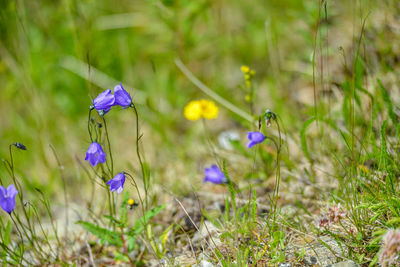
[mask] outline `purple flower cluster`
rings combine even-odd
[[[106,90],[97,96],[93,101],[93,107],[98,111],[100,115],[104,115],[110,111],[111,107],[118,105],[124,108],[126,108],[132,105],[132,99],[130,95],[123,87],[121,83],[120,84],[120,85],[115,86],[114,89],[114,95],[112,94],[110,89]]]
[[[124,108],[133,107],[132,99],[130,95],[123,87],[121,83],[114,87],[114,93],[113,95],[110,89],[104,91],[96,97],[93,101],[93,105],[91,108],[97,110],[100,116],[103,116],[110,111],[113,106],[120,106]],[[95,141],[90,144],[86,154],[85,158],[94,168],[97,164],[106,162],[106,154],[100,144]],[[119,173],[113,178],[106,183],[110,186],[111,192],[117,191],[118,195],[122,192],[125,181],[125,175],[122,171],[121,173]]]

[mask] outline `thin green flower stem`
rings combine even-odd
[[[250,99],[249,103],[249,107],[251,116],[254,116],[254,91],[255,93],[254,87],[252,82],[249,92]]]
[[[23,197],[23,193],[22,188],[16,178],[14,170],[14,165],[12,151],[13,144],[9,145],[10,162],[6,161],[8,163],[11,173],[11,175],[18,192],[18,196],[22,205],[21,204],[24,214],[24,215],[28,224],[28,228],[30,232],[32,237],[34,236],[32,229],[33,229],[27,212],[24,204]],[[34,244],[33,242],[32,240],[32,244]]]
[[[109,188],[107,184],[107,180],[106,182],[104,175],[106,172],[104,170],[104,166],[102,165],[100,165],[102,172],[103,173],[102,178],[104,178],[103,182],[105,183],[105,189],[107,193],[107,196],[109,204],[109,208],[110,216],[114,216],[114,211],[113,206],[111,200],[111,194]],[[111,226],[111,222],[110,220],[110,224]]]
[[[50,206],[49,200],[46,198],[45,197],[43,193],[39,191],[41,193],[42,197],[41,202],[42,200],[43,205],[44,205],[49,216],[50,222],[51,225],[57,241],[59,247],[60,247],[61,249],[62,245],[59,238],[57,231],[57,227],[55,226],[53,217]]]
[[[274,192],[274,202],[273,221],[273,226],[275,226],[276,220],[276,214],[277,202],[279,197],[280,177],[280,154],[282,143],[281,133],[280,126],[277,120],[275,120],[276,124],[278,128],[279,138],[279,146],[277,150],[277,161],[276,178]]]
[[[205,137],[206,141],[215,160],[219,167],[222,167],[220,166],[220,162],[219,160],[216,152],[215,147],[211,139],[211,134],[204,118],[201,118],[202,123],[205,133]]]
[[[253,181],[256,168],[256,162],[258,149],[258,145],[257,147],[256,145],[254,153],[252,166],[251,169],[251,173],[249,191],[249,202],[248,200],[249,205],[247,209],[248,217],[249,218],[250,218],[252,207],[250,204],[252,200],[253,190]],[[253,228],[253,224],[252,223],[251,228]],[[253,240],[253,236],[252,234],[252,238]]]
[[[247,210],[248,214],[248,218],[250,218],[250,214],[252,209],[252,205],[250,205],[252,199],[253,189],[253,177],[255,173],[256,167],[256,162],[258,149],[258,145],[257,147],[256,145],[253,158],[253,162],[251,170],[250,184],[249,191],[249,202],[248,200],[249,205]],[[259,128],[261,128],[259,124],[258,128],[259,132],[261,129]],[[252,223],[251,228],[253,228],[253,224]],[[253,240],[253,235],[252,238]]]
[[[9,257],[11,257],[14,262],[11,262],[9,261],[10,259],[5,258],[2,266],[14,266],[16,261],[14,258],[19,258],[20,260],[19,265],[22,266],[22,261],[25,261],[28,265],[26,266],[33,266],[33,263],[31,263],[25,259],[24,259],[21,257],[15,252],[6,246],[5,245],[4,243],[0,243],[1,248],[7,253],[6,256],[9,255]],[[10,265],[5,265],[5,264],[9,264]]]
[[[111,149],[111,145],[108,132],[106,121],[103,115],[102,118],[105,130],[106,136],[106,138],[108,146],[110,157],[110,161],[111,167],[110,176],[113,177],[114,177],[113,172],[113,158]]]
[[[12,215],[12,213],[9,214],[11,219],[16,227],[18,233],[19,233],[21,241],[21,247],[20,245],[21,253],[21,263],[23,258],[24,252],[24,244],[23,244],[24,242],[21,232],[19,229],[18,225],[14,219]]]
[[[110,216],[114,217],[113,207],[111,199],[111,194],[108,188],[106,187],[107,196],[108,198],[109,206]],[[110,225],[115,225],[111,222],[110,220]]]
[[[12,255],[13,257],[18,258],[18,256],[21,261],[20,265],[20,266],[24,266],[22,264],[21,265],[22,261],[24,261],[28,264],[25,266],[35,266],[35,264],[31,262],[24,258],[20,257],[19,256],[16,252],[12,250],[3,244],[0,244],[1,248],[2,248],[9,254],[7,255]],[[7,263],[10,264],[5,266],[14,266],[15,264],[15,262],[12,263],[6,259],[6,262],[3,263]]]
[[[262,232],[264,236],[266,231],[268,226],[269,226],[270,233],[271,235],[273,230],[274,231],[276,212],[276,204],[278,196],[277,193],[279,192],[280,174],[280,154],[282,142],[281,136],[279,134],[279,145],[273,138],[266,136],[266,139],[268,139],[272,141],[274,145],[277,152],[276,161],[276,177],[273,194],[270,200],[271,202],[271,209],[267,217],[267,222],[268,222],[265,226]],[[273,221],[272,228],[269,224],[270,219],[272,215],[273,215]],[[280,133],[280,127],[277,121],[275,120],[278,126],[278,133]],[[265,127],[263,127],[265,133]]]
[[[53,153],[57,163],[61,178],[63,187],[64,200],[65,204],[65,216],[66,218],[64,232],[65,236],[68,236],[69,214],[68,216],[69,204],[67,194],[66,184],[65,177],[63,170],[63,166],[62,166],[60,161],[54,148],[51,144],[49,145]]]
[[[31,245],[33,246],[34,250],[34,251],[38,256],[43,258],[43,256],[39,250],[37,249],[41,249],[41,247],[40,245],[36,246],[34,241],[36,238],[36,236],[30,231],[31,233],[31,238],[29,235],[27,231],[26,230],[27,227],[23,225],[22,221],[20,220],[19,216],[15,215],[15,217],[17,221],[20,225],[23,231],[25,236],[28,240]],[[28,229],[30,230],[32,229]]]
[[[145,208],[143,204],[144,204],[143,200],[142,198],[138,187],[136,181],[135,181],[133,176],[126,172],[125,173],[126,175],[130,177],[133,183],[133,185],[135,188],[138,194],[139,200],[140,201],[142,210],[143,216],[145,216]]]
[[[113,159],[111,146],[111,142],[110,142],[108,130],[105,118],[102,116],[103,121],[105,130],[106,138],[107,141],[110,158],[110,163],[111,167],[110,174],[110,178],[111,180],[114,176],[113,169]],[[111,197],[110,199],[113,211],[114,211],[114,214],[116,214],[116,206],[114,198],[114,197],[111,193]]]
[[[92,133],[90,125],[91,117],[91,113],[93,109],[89,109],[88,118],[88,123],[87,128],[88,126],[88,132],[91,140],[91,144],[92,142],[93,144]]]
[[[43,235],[44,236],[46,241],[49,246],[50,250],[54,253],[54,251],[52,247],[49,242],[47,233],[45,232],[42,224],[40,220],[40,217],[37,211],[36,207],[29,203],[27,204],[31,207],[32,207],[33,210],[35,215],[36,215],[39,225]],[[44,252],[41,248],[41,246],[38,247]]]
[[[135,105],[132,106],[135,114],[136,120],[136,152],[141,168],[142,175],[144,184],[145,196],[145,208],[147,211],[148,203],[148,194],[149,182],[147,179],[143,162],[141,157],[139,143],[141,137],[138,135],[140,134],[139,129],[139,116]]]
[[[146,210],[147,206],[145,208],[144,203],[143,198],[142,198],[137,184],[133,176],[130,174],[126,172],[123,172],[129,177],[130,177],[134,187],[135,187],[136,190],[139,198],[139,200],[141,204],[141,208],[143,216],[143,220],[141,220],[142,222],[144,231],[147,231],[148,222],[147,221],[145,218],[146,214]],[[148,242],[152,242],[146,233],[145,235],[144,235]],[[157,254],[156,255],[157,257]]]

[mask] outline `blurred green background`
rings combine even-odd
[[[131,94],[139,109],[144,137],[143,148],[150,163],[155,181],[177,191],[201,184],[202,167],[208,159],[201,124],[186,121],[182,115],[184,105],[192,99],[208,98],[191,83],[176,66],[174,60],[178,57],[202,81],[216,92],[242,109],[247,110],[240,65],[247,64],[257,71],[254,83],[257,87],[256,114],[269,107],[280,115],[290,135],[298,141],[298,131],[306,118],[313,113],[313,69],[312,58],[314,47],[325,59],[325,65],[330,67],[330,80],[340,79],[343,56],[339,48],[351,49],[361,28],[363,18],[369,13],[367,26],[373,34],[372,40],[364,39],[364,43],[372,42],[386,52],[382,57],[388,57],[398,49],[398,37],[391,36],[393,42],[385,42],[387,36],[381,32],[383,21],[391,19],[399,8],[397,1],[316,1],[280,0],[262,1],[228,0],[100,1],[91,0],[83,1],[68,0],[60,1],[2,1],[0,5],[0,141],[0,158],[8,158],[8,144],[21,141],[29,150],[15,152],[17,173],[24,177],[26,188],[40,187],[55,195],[60,185],[57,165],[49,144],[54,147],[66,171],[70,186],[86,181],[79,163],[83,161],[89,142],[87,131],[87,114],[92,98],[105,89],[112,88],[120,81]],[[134,118],[132,113],[115,110],[107,114],[117,168],[124,169],[137,166],[134,148]],[[238,129],[244,141],[246,129],[233,121],[232,117],[237,117],[221,107],[218,119],[208,124],[213,134],[230,129]],[[327,3],[329,18],[318,25],[324,3]],[[5,168],[0,168],[0,178],[8,182]],[[316,71],[317,77],[325,77],[320,64]],[[393,70],[389,63],[388,71]]]

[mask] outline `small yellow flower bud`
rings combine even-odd
[[[129,200],[128,198],[128,205],[133,206],[135,203],[134,199],[130,198]]]
[[[253,76],[257,73],[256,72],[255,70],[251,70],[250,73],[251,76]]]
[[[251,102],[251,97],[248,93],[245,97],[245,101],[247,102]]]
[[[250,69],[248,66],[244,65],[242,66],[240,67],[242,68],[240,68],[242,72],[246,74],[247,73],[251,70]]]
[[[251,78],[252,77],[248,74],[245,74],[245,78],[246,80],[250,80]]]
[[[246,80],[245,83],[245,84],[247,88],[251,88],[251,81],[250,80]]]

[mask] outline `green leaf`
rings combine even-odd
[[[110,244],[118,246],[123,246],[120,234],[93,224],[88,222],[83,221],[79,221],[75,223],[82,225],[83,228],[99,238],[103,242],[107,242]]]
[[[123,226],[122,222],[121,222],[117,219],[109,215],[104,215],[105,218],[116,224],[117,224],[118,227],[122,227]]]
[[[129,262],[129,258],[124,254],[121,253],[117,251],[114,251],[114,260],[117,261]]]
[[[5,228],[3,238],[2,236],[4,246],[8,246],[10,240],[10,236],[11,228],[12,225],[10,221],[9,222],[8,220],[7,225]],[[6,259],[8,253],[7,252],[4,248],[1,252],[1,257],[3,260],[3,262],[7,262]]]
[[[397,117],[395,113],[394,113],[392,101],[391,102],[390,96],[388,92],[379,79],[377,79],[377,80],[379,87],[380,87],[384,102],[387,104],[387,109],[389,116],[395,126],[397,123]]]
[[[169,233],[173,226],[173,224],[171,224],[161,235],[159,239],[161,243],[162,247],[162,253],[165,254],[166,250],[166,243],[168,239]]]
[[[134,250],[136,243],[136,235],[130,235],[132,236],[128,236],[127,239],[127,248],[128,252],[130,252]]]
[[[167,206],[164,204],[147,211],[144,216],[135,221],[135,223],[132,229],[129,234],[131,235],[133,231],[134,236],[135,235],[140,233],[143,232],[144,227],[148,222],[151,218],[155,216],[165,208]]]
[[[393,218],[387,221],[386,224],[387,226],[391,227],[395,227],[396,225],[400,225],[400,217],[395,217],[397,218]]]
[[[306,138],[306,132],[307,128],[311,125],[311,123],[315,121],[315,117],[311,117],[311,118],[304,122],[304,123],[300,132],[301,142],[301,147],[305,155],[309,161],[311,161],[311,157],[308,148]]]
[[[4,234],[3,239],[4,244],[7,246],[9,244],[10,238],[11,227],[12,225],[10,221],[8,221],[7,224]]]
[[[127,222],[127,204],[129,197],[129,192],[127,191],[125,191],[123,198],[123,200],[120,206],[119,212],[120,214],[120,219],[121,223],[125,225]]]
[[[356,240],[360,242],[361,240],[362,242],[363,237],[361,233],[362,232],[358,232],[357,237],[356,235]]]

